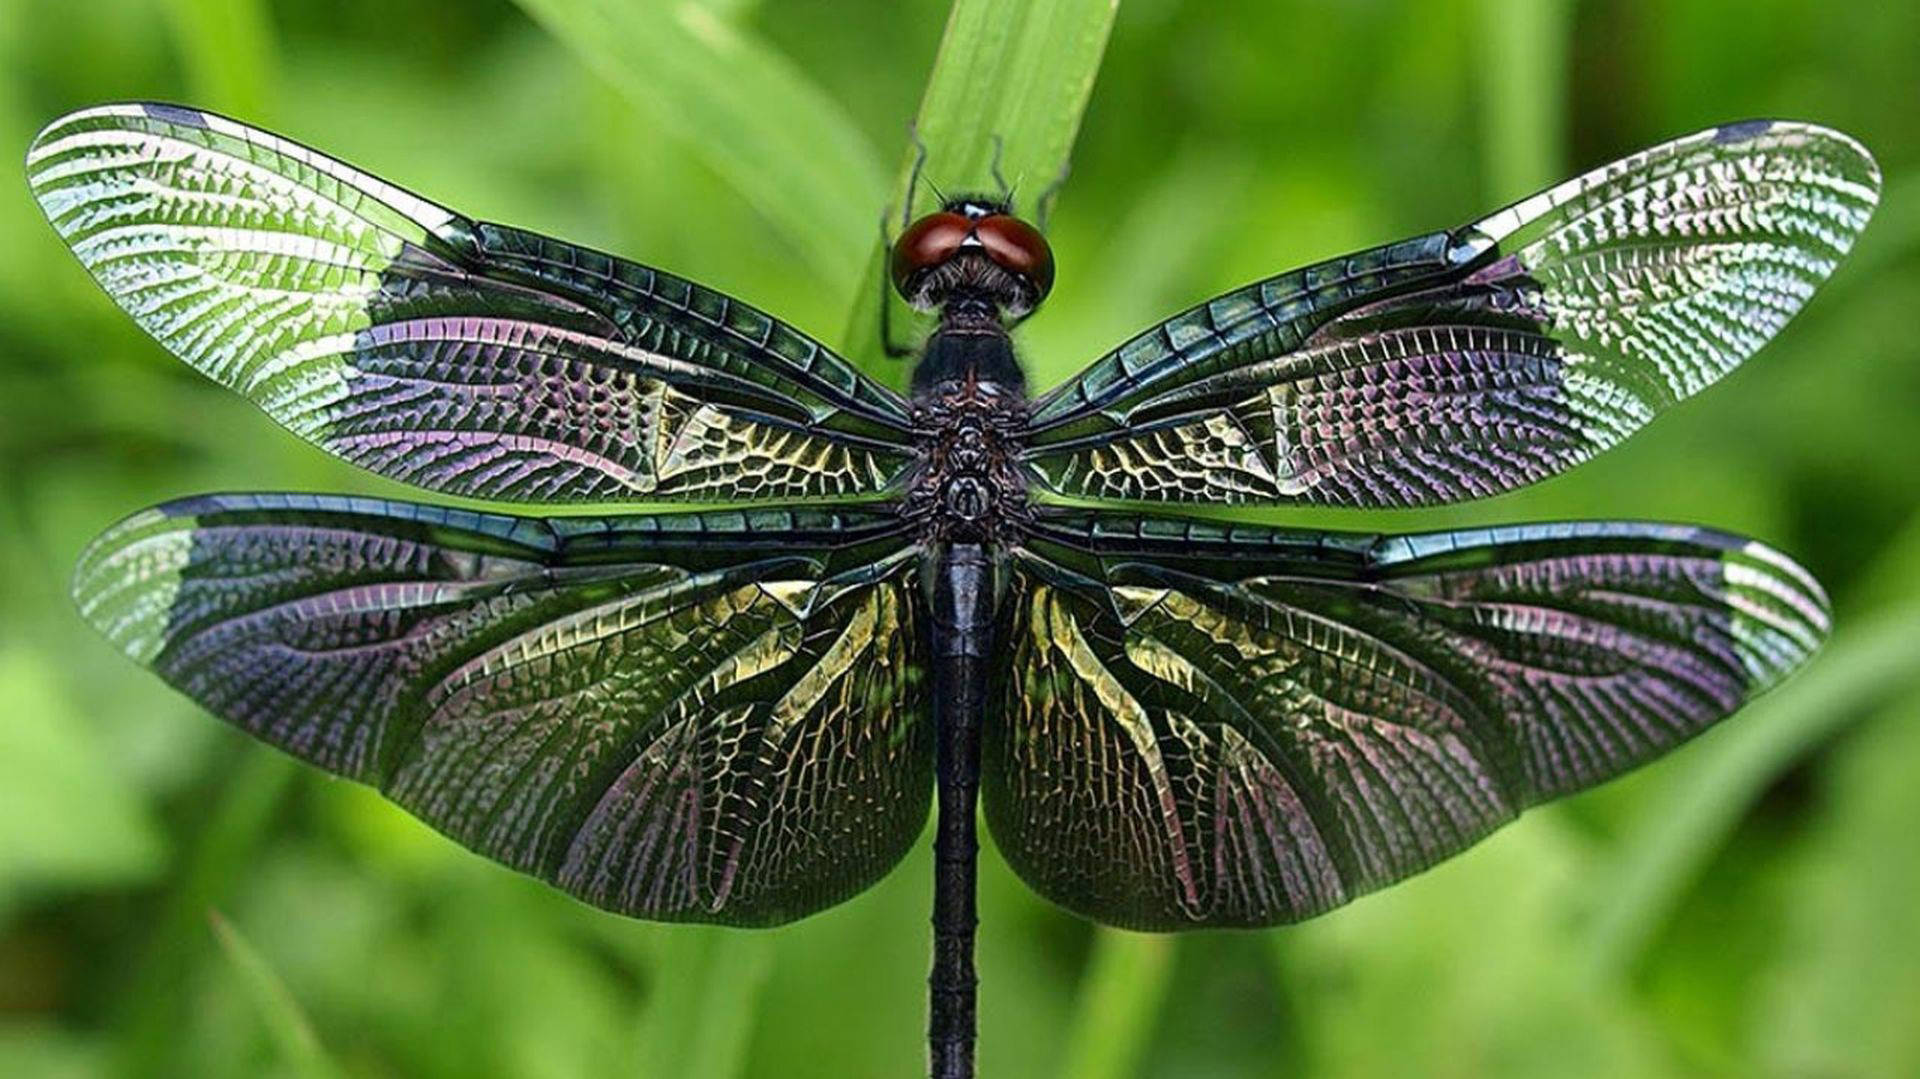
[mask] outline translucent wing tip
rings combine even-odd
[[[1813,574],[1784,554],[1760,542],[1736,539],[1723,556],[1724,600],[1731,613],[1731,633],[1749,677],[1748,697],[1755,696],[1774,687],[1810,660],[1827,638],[1832,628],[1830,600]]]
[[[1555,544],[1645,544],[1650,559],[1679,555],[1717,559],[1720,569],[1710,598],[1724,608],[1723,629],[1746,676],[1743,697],[1751,698],[1772,688],[1810,660],[1832,631],[1830,599],[1816,578],[1793,559],[1766,544],[1736,534],[1692,526],[1646,522],[1558,522],[1381,537],[1373,553],[1375,567],[1398,574],[1473,568],[1502,547],[1532,547],[1544,553]]]
[[[1757,120],[1719,126],[1713,132],[1713,140],[1720,145],[1736,145],[1755,139],[1772,140],[1775,144],[1802,151],[1810,161],[1817,160],[1829,167],[1829,175],[1825,178],[1837,196],[1853,201],[1855,211],[1851,231],[1837,238],[1835,246],[1843,255],[1867,224],[1878,205],[1883,184],[1883,176],[1878,162],[1864,144],[1847,133],[1812,123],[1783,120]]]
[[[174,627],[174,606],[193,547],[192,521],[163,506],[143,510],[115,524],[89,543],[77,561],[69,591],[82,617],[125,654],[143,665],[150,664],[166,643]]]
[[[47,161],[60,152],[63,142],[73,133],[104,127],[125,127],[128,120],[159,120],[183,126],[209,128],[217,117],[189,107],[159,102],[116,102],[87,107],[60,115],[44,125],[28,144],[24,164],[30,182],[34,181]]]

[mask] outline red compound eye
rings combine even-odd
[[[976,234],[989,257],[1003,268],[1026,277],[1037,287],[1040,298],[1048,294],[1054,279],[1054,262],[1049,245],[1041,233],[1031,225],[1010,215],[994,214],[980,219],[974,226]]]
[[[951,258],[967,238],[974,225],[964,216],[955,212],[941,211],[922,217],[903,232],[894,244],[891,261],[891,275],[896,288],[904,295],[913,276],[920,271],[937,266]]]

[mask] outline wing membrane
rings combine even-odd
[[[905,405],[812,339],[744,304],[671,275],[538,235],[467,219],[308,149],[211,114],[159,104],[90,109],[58,120],[38,136],[27,158],[31,185],[48,218],[106,291],[161,343],[208,376],[245,395],[299,436],[373,471],[434,490],[483,498],[561,502],[803,498],[871,494],[892,487],[908,463]]]
[[[1496,494],[1553,475],[1618,442],[1670,405],[1713,383],[1777,333],[1844,256],[1876,205],[1881,176],[1867,151],[1843,134],[1803,124],[1761,122],[1723,127],[1658,146],[1559,185],[1464,228],[1349,256],[1227,293],[1141,334],[1035,404],[1028,469],[1037,483],[1062,495],[1146,501],[1412,506]]]
[[[362,499],[244,494],[183,500],[140,513],[96,540],[78,567],[74,592],[85,616],[121,648],[207,708],[252,734],[332,772],[370,784],[462,844],[609,909],[646,918],[767,925],[844,900],[888,870],[917,836],[929,802],[931,756],[911,567],[893,515],[785,510],[622,518],[526,519]]]
[[[1300,919],[1407,876],[1465,848],[1528,806],[1602,782],[1690,738],[1799,666],[1828,631],[1824,594],[1802,568],[1756,542],[1682,526],[1609,523],[1547,524],[1399,537],[1273,530],[1094,514],[1054,513],[1016,554],[1002,723],[988,726],[983,782],[988,820],[1007,860],[1039,891],[1088,918],[1139,929],[1267,925]]]

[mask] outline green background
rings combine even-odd
[[[1214,292],[1296,264],[1465,220],[1579,169],[1705,125],[1757,115],[1815,119],[1855,134],[1877,154],[1887,177],[1883,207],[1850,261],[1771,348],[1710,392],[1574,474],[1510,496],[1439,512],[1281,517],[1362,529],[1614,515],[1706,523],[1758,536],[1802,559],[1832,591],[1839,630],[1825,653],[1791,685],[1653,768],[1529,817],[1440,869],[1306,925],[1270,933],[1148,937],[1101,931],[1047,906],[983,853],[981,1062],[986,1076],[1761,1075],[1827,1077],[1920,1075],[1920,242],[1920,4],[1128,0],[1119,14],[1052,227],[1060,284],[1021,339],[1037,386],[1049,385],[1133,330]],[[785,930],[757,932],[646,925],[601,914],[461,851],[365,791],[295,765],[208,718],[88,633],[64,599],[67,571],[88,536],[137,506],[208,489],[401,490],[327,459],[159,351],[97,291],[44,225],[18,173],[0,181],[0,1075],[899,1076],[921,1068],[931,865],[924,848],[869,894]],[[841,339],[946,16],[932,1],[621,4],[583,0],[0,0],[0,145],[20,154],[36,128],[64,110],[123,97],[189,100],[297,137],[465,211],[626,253],[742,296],[830,340]],[[708,105],[726,94],[768,112],[758,128]],[[708,53],[740,66],[716,79]]]

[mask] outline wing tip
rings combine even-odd
[[[1747,695],[1749,699],[1770,690],[1808,662],[1820,649],[1832,630],[1831,601],[1813,574],[1787,555],[1760,541],[1747,539],[1728,549],[1722,557],[1723,598],[1731,614],[1731,630],[1749,680]]]
[[[1814,122],[1774,118],[1759,118],[1726,123],[1699,134],[1717,144],[1736,145],[1767,135],[1816,139],[1831,143],[1847,154],[1857,159],[1877,193],[1882,175],[1877,160],[1860,140],[1841,130]]]
[[[192,517],[174,512],[175,503],[143,509],[120,520],[90,541],[78,557],[69,586],[69,595],[82,618],[123,653],[143,665],[151,665],[171,635],[174,603],[182,582],[182,572],[191,559],[192,527],[181,528],[177,522]]]
[[[129,119],[148,119],[210,131],[219,117],[188,106],[156,101],[123,101],[99,104],[66,112],[49,120],[29,141],[22,157],[22,169],[35,200],[48,220],[65,240],[67,232],[58,219],[58,213],[43,189],[44,169],[56,155],[65,152],[67,135],[89,127],[131,129]]]

